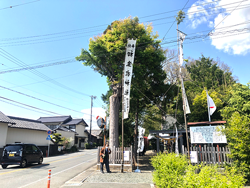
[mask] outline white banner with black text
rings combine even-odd
[[[124,119],[128,118],[130,103],[130,91],[132,76],[133,69],[133,65],[135,53],[136,44],[136,40],[131,39],[133,40],[128,39],[128,43],[127,43],[125,59],[124,70],[123,88],[123,117]]]

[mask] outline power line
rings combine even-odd
[[[41,0],[35,0],[37,1],[33,1],[25,3],[15,5],[3,8],[0,9],[1,10],[2,10],[15,7],[24,5],[37,2]]]
[[[77,38],[84,37],[89,37],[89,35],[68,38],[58,39],[60,40],[55,40],[43,41],[45,40],[63,37],[65,36],[78,35],[75,33],[71,34],[56,37],[52,37],[43,39],[39,39],[24,41],[20,41],[8,43],[4,43],[0,44],[1,45],[3,45],[0,47],[13,46],[25,45],[32,44],[36,44],[40,43],[51,42],[65,40]],[[28,37],[19,37],[13,38],[1,39],[2,41],[17,40],[32,38],[34,38],[55,35],[66,33],[71,33],[75,31],[91,28],[103,26],[105,25],[99,25],[101,26],[96,26],[84,28],[83,29],[71,30],[63,32],[54,33],[41,35],[37,35]],[[236,4],[234,3],[229,3],[231,4],[227,4],[219,6],[208,8],[210,9],[214,9],[214,8],[226,6],[232,4]],[[191,12],[187,14],[191,14],[199,12],[203,12],[205,10],[209,10],[207,9],[202,9],[202,10]],[[156,20],[151,20],[147,21],[147,22],[159,20],[170,18],[174,17],[175,16],[171,16],[171,17],[155,19]],[[44,40],[41,42],[36,42],[36,41],[40,41],[38,40]],[[96,32],[96,30],[92,31],[87,31],[90,32]],[[33,42],[31,41],[35,41],[34,43],[27,43],[28,42]],[[15,43],[19,43],[20,44],[15,45]],[[97,31],[101,31],[103,30],[99,30]],[[88,32],[84,32],[82,33],[86,33]],[[216,13],[214,14],[219,14],[217,13]],[[77,34],[82,34],[80,33],[79,33]],[[24,42],[26,42],[25,43],[21,43]],[[9,45],[12,44],[14,45]],[[245,1],[247,0],[243,0]],[[212,15],[211,13],[210,15]],[[170,21],[169,23],[171,23]],[[4,46],[5,45],[7,46]]]
[[[27,70],[29,70],[41,68],[52,66],[66,64],[76,62],[78,62],[74,59],[70,59],[72,60],[60,61],[62,62],[57,62],[46,64],[39,65],[35,66],[28,66],[23,68],[8,70],[4,71],[0,71],[0,74],[10,73],[13,72],[17,72]]]
[[[37,92],[23,87],[24,86],[29,85],[30,84],[22,85],[20,86],[19,84],[19,86],[15,84],[9,82],[5,80],[1,79],[1,81],[3,81],[7,83],[15,85],[17,87],[9,87],[12,88],[21,87],[21,88],[31,91],[40,95],[41,95],[54,99],[64,102],[76,105],[81,106],[83,105],[81,105],[67,101],[65,101],[57,97],[54,97],[50,96],[40,93]],[[35,84],[34,82],[33,84]]]
[[[48,60],[37,63],[33,63],[29,64],[29,66],[33,66],[42,65],[49,62],[56,62],[54,61],[58,62],[58,60],[62,60],[60,61],[64,60],[65,61],[70,59],[68,58],[73,59],[74,58],[75,60],[75,56],[71,56],[69,57],[59,58],[51,60]],[[17,69],[20,67],[10,67],[6,66],[7,68],[6,69],[2,69],[2,71],[13,70],[13,69]]]
[[[179,11],[181,9],[176,9],[174,10],[161,13],[154,14],[146,16],[140,17],[140,19],[146,18],[149,17],[156,16],[168,13],[173,12]],[[208,4],[212,4],[220,1],[222,0],[219,0],[215,1],[207,3],[200,4],[198,5],[185,8],[183,8],[183,10],[186,9],[188,9],[192,7],[195,7]]]
[[[62,115],[51,111],[50,111],[39,108],[29,105],[23,103],[13,100],[0,96],[0,98],[5,100],[13,102],[27,107],[32,108],[36,110],[39,110],[53,114],[60,115]]]
[[[3,86],[0,86],[0,88],[1,88],[14,92],[25,96],[28,97],[41,101],[55,106],[69,110],[75,112],[82,114],[86,114],[87,113],[82,113],[78,111],[65,107],[57,104],[46,101],[42,99],[40,99],[36,97],[30,95],[17,91],[11,89]],[[89,115],[88,113],[87,115]]]
[[[51,42],[55,42],[64,40],[68,40],[73,39],[85,37],[92,37],[89,35],[86,35],[82,36],[72,37],[60,39],[54,40],[39,39],[35,40],[24,41],[20,41],[8,43],[0,43],[0,47],[18,46],[27,45],[39,44],[44,43]],[[164,36],[163,40],[164,40],[167,34],[170,30],[175,22],[175,21],[173,22],[167,22],[164,24],[168,23],[172,23],[171,27],[169,29],[165,35]],[[219,14],[223,12],[227,12],[224,10],[220,11],[222,12],[212,13],[214,14],[209,14],[209,16],[211,15],[215,15]],[[203,15],[205,16],[197,16],[192,18],[195,18],[207,17],[207,15]],[[161,19],[156,19],[158,20],[167,19],[165,18],[159,18]],[[250,6],[247,6],[245,7],[242,8],[246,8],[250,7]],[[38,42],[39,40],[44,40],[39,42]],[[33,41],[35,42],[30,42]],[[238,8],[237,10],[239,10]]]
[[[43,74],[38,71],[34,70],[30,69],[32,70],[29,70],[29,71],[43,79],[48,81],[52,83],[57,86],[61,87],[62,88],[70,91],[81,95],[90,96],[90,95],[77,91],[56,81],[47,76]],[[13,59],[15,60],[13,61],[12,62],[24,68],[30,67],[29,66],[14,56],[4,50],[0,48],[0,50],[4,51],[5,53]]]
[[[231,14],[228,14],[221,20],[222,21],[218,23],[208,34],[209,36],[209,33],[213,31],[217,26],[218,28],[218,25],[222,23],[223,20],[224,21],[228,16],[232,14],[232,13],[243,1],[241,1],[235,8],[235,9],[234,9],[229,13]]]
[[[214,40],[215,39],[219,39],[227,37],[236,36],[234,35],[246,34],[250,32],[243,32],[245,33],[234,34],[230,35],[222,36],[215,38],[212,39]],[[202,42],[208,40],[212,40],[210,39],[201,39],[203,40],[199,40],[191,42],[185,42],[185,44],[189,44],[198,42]],[[176,46],[178,45],[173,45],[171,46],[167,46],[170,47]],[[166,44],[162,44],[162,45],[169,44],[171,43],[164,43]],[[200,36],[199,38],[201,38]]]
[[[18,107],[28,110],[35,112],[40,113],[47,115],[52,115],[50,114],[49,114],[42,112],[34,110],[27,108],[24,107],[16,104],[14,104],[10,102],[5,101],[0,99],[0,101],[1,101],[8,104]]]

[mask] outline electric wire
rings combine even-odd
[[[38,110],[46,112],[57,115],[61,115],[63,114],[58,114],[58,113],[46,110],[39,108],[29,105],[23,103],[10,99],[0,96],[0,98],[5,100],[13,102],[27,107],[32,108],[36,110]]]
[[[1,45],[0,47],[13,46],[26,45],[31,44],[36,44],[48,42],[52,42],[71,39],[82,37],[84,37],[86,36],[78,36],[80,37],[76,37],[66,38],[57,40],[43,41],[47,39],[39,39],[27,41],[23,41],[8,43],[1,43],[0,45]],[[67,31],[63,32],[49,34],[41,35],[26,37],[20,37],[14,38],[0,39],[3,40],[16,40],[28,38],[32,38],[36,37],[47,36],[59,34],[64,33],[71,32],[73,31]],[[201,10],[189,13],[188,14],[194,13],[201,12],[208,9],[203,9]],[[170,16],[172,17],[162,18],[156,19],[158,20],[170,18],[174,17],[175,16]],[[31,41],[36,41],[38,40],[44,40],[41,42],[33,42]],[[212,9],[217,8],[218,6],[216,7],[212,7],[209,9]],[[150,20],[146,22],[155,21],[157,20]],[[236,3],[229,3],[231,4],[225,4],[227,5],[234,4]],[[16,45],[13,43],[20,43],[22,44],[16,44]],[[91,28],[95,27],[100,27],[98,26],[94,26]],[[196,16],[200,18],[202,16]],[[87,35],[86,37],[89,37],[91,36]],[[226,5],[221,5],[220,7]],[[22,43],[20,42],[26,42],[26,43]],[[77,35],[75,34],[70,34],[73,35]],[[91,31],[89,32],[93,32],[95,31]],[[64,36],[60,36],[58,37],[62,37]],[[27,42],[30,42],[32,43],[28,43],[27,43]],[[243,0],[246,1],[248,0]],[[219,13],[214,13],[217,14]],[[209,15],[204,15],[207,16]],[[171,23],[173,22],[168,22]],[[70,35],[65,35],[68,36]],[[15,45],[10,45],[13,44]],[[101,26],[103,26],[102,24]],[[92,27],[88,27],[90,28]],[[100,31],[99,29],[98,31]]]
[[[30,70],[35,69],[47,67],[58,65],[66,64],[71,63],[73,63],[78,62],[74,59],[69,59],[71,60],[68,60],[57,62],[46,64],[39,65],[33,66],[29,66],[22,68],[13,69],[2,71],[0,71],[0,74],[10,73],[13,72],[17,72],[26,70]]]
[[[77,91],[56,81],[45,75],[36,70],[32,70],[33,69],[29,70],[29,71],[43,79],[48,81],[52,83],[57,86],[61,87],[62,88],[78,94],[81,95],[87,96],[89,97],[90,95]],[[29,66],[6,51],[0,48],[0,50],[4,51],[9,56],[13,59],[15,60],[13,61],[12,62],[24,68],[30,67]],[[81,98],[80,100],[82,100]]]
[[[0,99],[0,101],[5,103],[8,104],[13,105],[13,106],[22,108],[30,111],[39,113],[39,114],[52,115],[44,112],[38,111],[32,109],[26,108],[22,106],[16,104],[6,101]]]
[[[27,97],[28,97],[41,101],[55,106],[69,110],[77,113],[84,114],[86,114],[66,107],[53,103],[39,98],[26,94],[12,89],[2,86],[0,86],[0,88],[11,91],[17,93],[21,95],[23,95]]]
[[[15,7],[24,5],[37,2],[41,0],[35,0],[37,1],[33,1],[25,3],[15,5],[3,8],[0,9],[1,10],[7,9]]]
[[[22,85],[18,85],[11,83],[8,81],[1,79],[1,81],[14,85],[16,86],[14,87],[9,87],[10,89],[15,88],[21,88],[32,92],[36,93],[40,95],[42,95],[46,97],[47,97],[60,101],[71,104],[72,105],[73,104],[79,106],[83,106],[72,102],[71,102],[60,99],[60,98],[47,95],[40,93],[37,92],[23,87],[24,86],[28,85],[30,84]]]
[[[228,14],[215,26],[208,34],[208,36],[210,32],[211,33],[215,28],[216,30],[216,26],[217,28],[228,16],[232,14],[232,13],[237,7],[238,9],[238,6],[244,1],[241,1],[235,8],[235,9],[234,9]]]

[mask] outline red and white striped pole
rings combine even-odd
[[[48,177],[47,188],[50,188],[51,174],[51,170],[49,170],[48,173]]]

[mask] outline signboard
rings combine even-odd
[[[47,140],[51,140],[51,138],[49,134],[46,139]]]
[[[191,163],[198,163],[198,158],[197,151],[190,151],[190,157]]]
[[[129,151],[124,151],[124,161],[129,161],[130,157],[129,156]]]
[[[222,128],[224,129],[224,126],[203,126],[201,127],[190,127],[190,132],[191,142],[192,144],[197,143],[206,143],[204,144],[211,143],[227,143],[227,141],[226,137],[222,132],[217,130],[219,127],[219,129]]]
[[[132,77],[133,69],[133,65],[135,53],[136,41],[136,40],[131,39],[133,40],[128,40],[127,46],[126,48],[126,52],[124,68],[124,72],[123,87],[123,104],[124,102],[123,109],[123,117],[124,119],[128,118],[130,103],[130,90]]]

